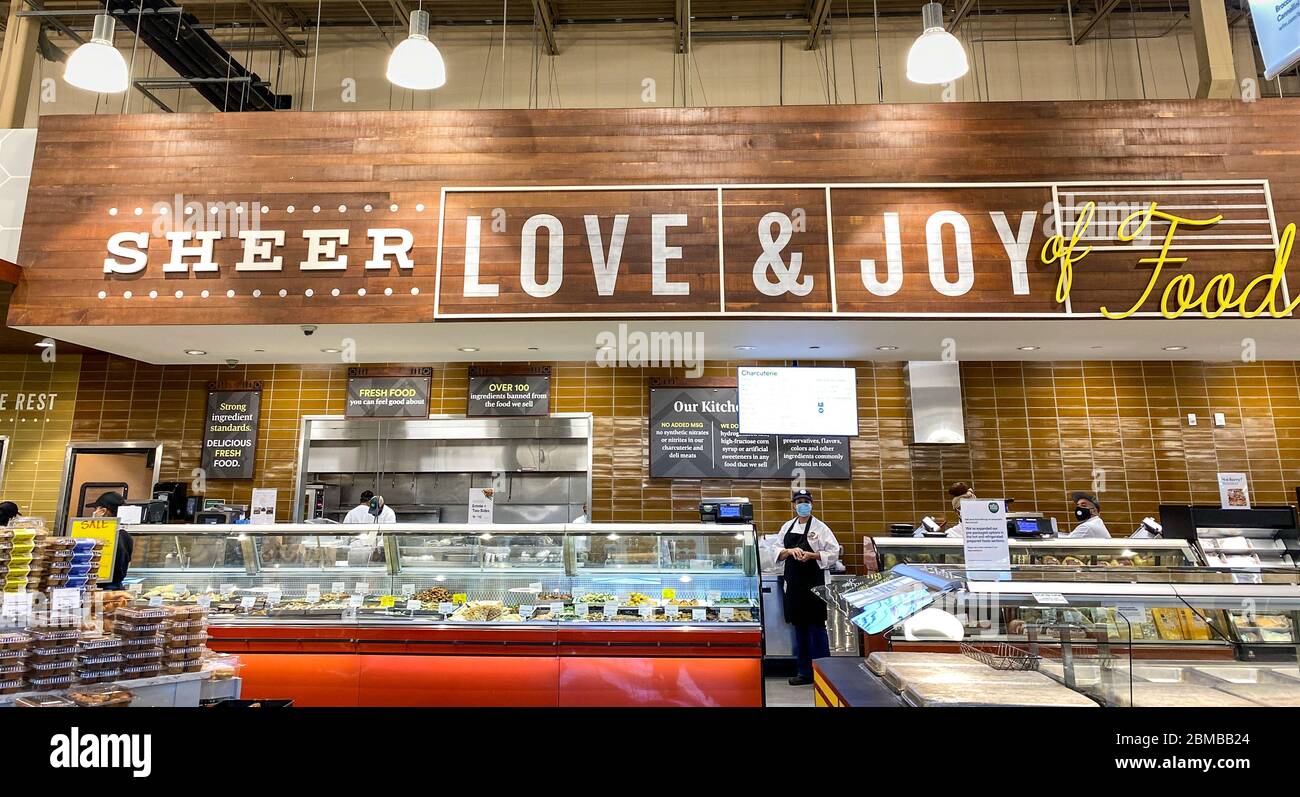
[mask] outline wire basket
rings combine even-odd
[[[990,649],[963,642],[960,646],[961,653],[994,669],[1005,671],[1037,671],[1042,657],[1004,642],[997,643]]]

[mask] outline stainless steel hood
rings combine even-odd
[[[908,361],[907,370],[913,428],[913,443],[926,444],[961,444],[966,442],[959,363],[952,361]]]

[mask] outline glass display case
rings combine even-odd
[[[588,524],[520,525],[410,524],[381,526],[317,524],[128,527],[136,543],[130,572],[145,596],[161,596],[165,601],[208,602],[213,623],[463,623],[518,624],[573,623],[617,626],[672,625],[759,625],[761,621],[755,535],[750,526]]]
[[[1009,540],[1012,565],[1077,568],[1081,567],[1148,568],[1190,567],[1202,564],[1191,541],[1177,539],[1037,539]],[[899,564],[925,564],[959,566],[964,562],[963,539],[942,537],[875,537],[874,542],[878,551],[880,569],[887,570]]]

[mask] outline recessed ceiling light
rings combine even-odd
[[[817,345],[813,345],[808,347],[808,348],[812,350],[816,350],[821,348],[821,346]]]
[[[1021,351],[1036,351],[1041,347],[1035,346],[1022,346],[1017,348]]]
[[[190,349],[185,351],[186,354],[192,356],[202,356],[207,354],[207,352],[202,350]]]
[[[896,346],[886,345],[876,347],[878,351],[895,351],[899,348]]]
[[[1090,346],[1090,349],[1095,350],[1099,350],[1103,349],[1103,346],[1098,345],[1097,345]]]
[[[614,347],[609,345],[605,345],[601,346],[597,346],[596,349],[598,351],[609,351],[614,349]]]
[[[258,348],[260,349],[254,349],[254,352],[257,353],[264,353],[265,351],[266,350],[262,349]]]
[[[35,347],[44,348],[49,348],[55,345],[52,340],[42,340],[35,343]]]
[[[733,348],[739,351],[750,351],[755,350],[756,347],[751,345],[738,345]]]
[[[323,353],[333,354],[340,353],[342,349],[336,348],[322,348],[320,351]]]
[[[1181,351],[1186,349],[1188,347],[1181,345],[1175,345],[1171,346],[1167,346],[1163,347],[1163,351]]]
[[[540,351],[539,347],[532,346],[527,348],[527,350],[532,351]]]
[[[476,347],[460,347],[459,351],[463,352],[468,353],[478,352],[480,350]]]

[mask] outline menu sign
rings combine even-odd
[[[665,387],[652,389],[650,399],[650,473],[651,477],[760,479],[769,478],[793,478],[798,470],[807,479],[850,479],[850,454],[848,438],[788,435],[741,435],[738,429],[738,389],[733,387],[701,388]]]
[[[252,479],[253,475],[261,397],[261,390],[211,390],[208,395],[201,466],[209,479]]]
[[[429,414],[431,379],[429,375],[414,376],[349,376],[345,414],[346,418],[427,418]]]
[[[467,415],[476,416],[545,415],[549,413],[550,376],[533,374],[525,375],[470,376]]]

